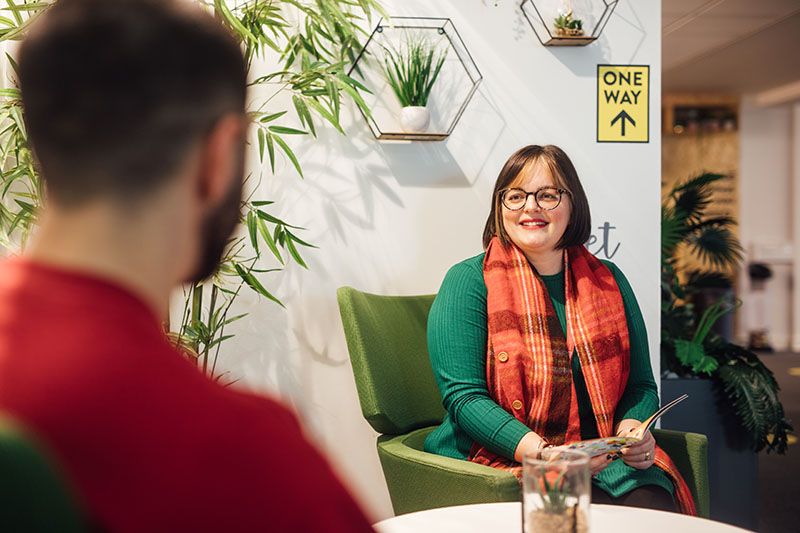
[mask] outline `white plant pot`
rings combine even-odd
[[[400,117],[400,123],[403,130],[408,133],[421,133],[427,131],[430,123],[430,112],[425,106],[409,106],[402,109]]]

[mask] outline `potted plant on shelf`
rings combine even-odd
[[[564,8],[555,19],[554,26],[558,37],[580,37],[584,35],[584,32],[582,28],[582,20],[572,18],[572,3],[571,0],[564,6]]]
[[[384,47],[385,53],[382,68],[386,78],[403,109],[400,116],[400,125],[405,132],[420,133],[427,131],[430,123],[430,113],[426,106],[433,86],[443,66],[447,53],[447,49],[441,50],[422,37],[410,37],[399,51]]]
[[[556,34],[560,37],[579,37],[584,35],[584,32],[582,28],[582,20],[578,19],[571,19],[571,13],[560,14],[555,20],[555,24]]]
[[[662,427],[704,433],[709,437],[709,474],[711,490],[711,518],[732,522],[751,529],[756,527],[757,452],[764,450],[785,454],[789,432],[793,429],[778,398],[779,387],[771,371],[761,362],[756,354],[735,344],[712,329],[715,321],[738,306],[731,297],[724,297],[701,312],[697,304],[702,287],[733,286],[726,273],[738,267],[741,257],[741,246],[731,230],[736,220],[726,216],[706,216],[705,211],[711,201],[711,185],[725,176],[706,173],[675,185],[662,204],[661,256],[662,296],[661,327],[662,396],[669,398],[688,392],[691,398],[662,418]],[[705,269],[688,271],[678,263],[676,251],[683,249],[700,261]]]

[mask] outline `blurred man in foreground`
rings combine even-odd
[[[34,24],[19,53],[19,75],[28,128],[47,188],[47,203],[36,235],[25,256],[0,264],[0,408],[33,430],[63,468],[88,516],[101,530],[141,532],[168,531],[371,531],[369,524],[322,457],[303,436],[294,416],[274,401],[219,386],[201,375],[165,338],[159,326],[172,289],[183,282],[203,279],[214,270],[226,242],[240,215],[246,123],[246,67],[238,45],[212,17],[186,3],[163,0],[61,0]]]

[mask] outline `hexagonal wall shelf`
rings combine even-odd
[[[544,46],[585,46],[597,39],[603,31],[619,0],[523,0],[520,7],[538,39]],[[556,28],[556,19],[568,11],[572,12],[572,19],[581,19],[583,35],[577,35],[574,29],[564,29],[560,30]]]
[[[389,20],[381,20],[376,27],[348,73],[373,93],[363,95],[372,117],[362,113],[375,138],[379,140],[407,140],[438,141],[447,138],[454,129],[482,78],[481,74],[450,19],[445,18],[393,17]],[[410,42],[423,42],[432,47],[437,54],[446,52],[440,72],[431,90],[427,105],[431,122],[425,131],[404,131],[400,121],[402,108],[385,75],[382,66],[388,53],[396,53]]]

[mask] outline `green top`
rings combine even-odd
[[[519,441],[530,429],[490,398],[486,378],[487,314],[487,293],[482,270],[484,253],[454,265],[447,273],[431,309],[428,321],[428,345],[432,366],[447,414],[442,424],[428,436],[425,442],[425,451],[461,459],[467,458],[474,441],[505,457],[512,458]],[[631,347],[629,376],[625,391],[617,407],[614,423],[627,418],[643,421],[658,409],[657,389],[652,374],[645,325],[634,294],[626,278],[612,262],[604,261],[611,271],[620,289],[628,325]],[[663,471],[654,466],[646,470],[637,470],[616,459],[592,481],[615,498],[643,485],[658,485],[673,493],[672,483]],[[571,362],[580,415],[582,440],[599,437],[578,355],[574,353]],[[564,276],[563,272],[550,276],[541,276],[546,287],[563,330],[566,330]]]

